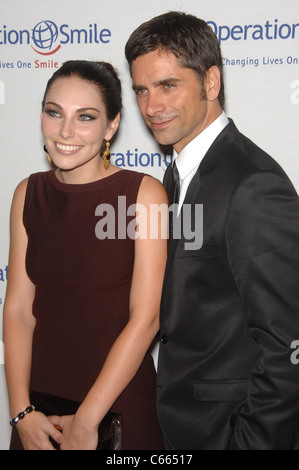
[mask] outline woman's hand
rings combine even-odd
[[[72,415],[70,416],[52,416],[48,418],[51,424],[55,426],[59,426],[62,430],[64,440],[60,448],[62,450],[96,450],[98,442],[98,434],[97,429],[87,428],[86,423],[80,424],[77,415]]]
[[[45,415],[39,412],[35,411],[27,415],[24,419],[19,421],[17,425],[17,429],[24,448],[26,450],[56,450],[52,444],[49,439],[50,437],[60,445],[65,441],[63,436],[48,419]]]

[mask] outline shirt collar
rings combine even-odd
[[[216,138],[224,128],[229,122],[228,118],[223,111],[222,114],[209,126],[188,144],[179,154],[173,149],[173,161],[175,160],[180,175],[180,179],[182,180],[197,167],[198,167],[208,150]]]

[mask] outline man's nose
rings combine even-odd
[[[153,117],[161,113],[165,108],[161,95],[157,92],[150,92],[148,94],[146,106],[146,114],[151,117]]]

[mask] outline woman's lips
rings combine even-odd
[[[58,151],[65,153],[72,153],[77,151],[83,147],[84,146],[76,145],[71,145],[63,144],[56,142],[55,144]]]

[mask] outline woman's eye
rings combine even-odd
[[[79,118],[82,121],[89,121],[97,119],[92,115],[88,114],[82,114],[84,115],[80,115]]]
[[[60,117],[60,115],[58,111],[51,109],[47,109],[46,108],[45,113],[52,117]]]

